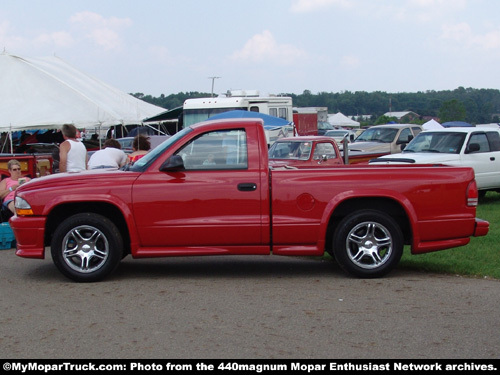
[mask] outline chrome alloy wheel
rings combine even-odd
[[[81,225],[70,230],[63,239],[62,248],[62,253],[64,261],[70,268],[81,273],[91,273],[101,268],[105,263],[110,253],[110,249],[108,241],[105,235],[98,229],[92,226],[86,225]]]
[[[353,228],[348,234],[346,240],[346,246],[349,259],[357,266],[364,269],[374,269],[382,265],[389,260],[393,249],[393,240],[388,229],[379,223],[369,221],[360,223]]]

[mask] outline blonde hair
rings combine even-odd
[[[15,164],[16,165],[20,167],[21,167],[21,165],[19,161],[15,159],[10,159],[7,165],[7,166],[9,170],[12,170],[12,168]]]

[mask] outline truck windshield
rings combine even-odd
[[[372,142],[391,143],[396,136],[398,132],[398,128],[377,128],[373,127],[375,128],[370,128],[364,131],[356,140],[356,142],[363,141],[368,142]]]
[[[413,139],[403,151],[405,153],[423,152],[444,153],[459,154],[464,142],[466,135],[465,133],[456,132],[422,132]]]
[[[154,160],[166,150],[169,148],[180,139],[193,130],[189,128],[185,128],[171,137],[152,150],[143,157],[134,163],[129,169],[133,171],[142,171]]]

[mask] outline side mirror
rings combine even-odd
[[[185,169],[183,160],[181,156],[179,155],[174,155],[170,157],[160,166],[160,171],[165,172],[173,172],[184,171]]]
[[[472,153],[480,151],[480,145],[477,143],[470,143],[467,149],[467,153]]]
[[[314,157],[313,160],[316,160],[320,165],[323,162],[327,161],[328,159],[327,155],[322,154],[324,155],[319,155]]]

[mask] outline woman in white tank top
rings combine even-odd
[[[82,171],[87,169],[87,150],[83,143],[76,139],[77,131],[76,126],[69,124],[65,124],[62,128],[62,133],[65,141],[61,143],[59,152],[60,156],[60,164],[59,166],[60,172],[75,172]]]

